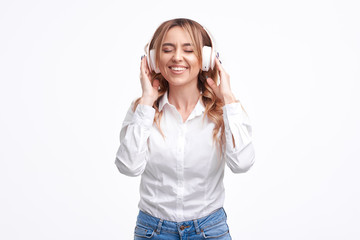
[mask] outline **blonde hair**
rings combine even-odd
[[[167,32],[172,28],[176,26],[182,27],[189,34],[194,45],[194,53],[199,60],[201,67],[202,65],[202,46],[209,46],[213,47],[209,36],[204,28],[197,22],[189,19],[181,18],[164,21],[157,29],[154,34],[150,43],[149,49],[156,49],[156,65],[158,66],[161,47]],[[197,87],[202,93],[202,100],[205,106],[205,110],[204,119],[206,115],[215,125],[213,132],[213,141],[215,141],[220,150],[220,155],[222,155],[223,144],[225,140],[224,135],[224,125],[222,108],[225,104],[217,97],[212,89],[208,84],[206,80],[209,77],[213,79],[216,83],[218,78],[218,70],[214,69],[206,72],[200,71],[198,77],[198,82]],[[153,70],[152,75],[152,83],[155,79],[159,80],[160,84],[158,92],[159,94],[158,99],[154,102],[153,107],[156,111],[154,121],[164,138],[165,137],[160,126],[160,122],[163,112],[159,110],[159,103],[162,96],[168,91],[169,87],[167,80],[159,73],[155,73]],[[141,98],[138,98],[135,102],[133,110],[135,110]],[[145,49],[148,48],[146,44]],[[218,137],[219,132],[220,132],[220,136]]]

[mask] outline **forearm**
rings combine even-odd
[[[249,119],[247,115],[241,106],[240,102],[234,102],[234,103],[225,105],[223,108],[224,123],[225,131],[225,157],[227,164],[233,172],[237,173],[246,172],[254,163],[255,156],[254,149],[252,142],[252,130]]]
[[[145,105],[139,104],[136,109],[134,113],[129,115],[124,121],[124,125],[121,131],[120,138],[120,146],[117,152],[116,157],[115,163],[121,173],[130,176],[137,176],[141,174],[145,169],[148,158],[148,151],[147,140],[150,135],[154,117],[155,111],[152,107]]]

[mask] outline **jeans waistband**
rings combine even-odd
[[[177,233],[180,230],[184,230],[185,228],[189,228],[193,227],[198,235],[200,232],[200,228],[204,225],[210,225],[215,224],[227,218],[226,213],[223,206],[207,216],[197,219],[190,220],[181,222],[177,222],[171,221],[166,220],[152,216],[151,215],[140,210],[137,220],[140,224],[146,225],[153,228],[159,234],[161,230]]]

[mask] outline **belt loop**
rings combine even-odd
[[[196,231],[196,234],[200,234],[200,230],[198,224],[198,220],[196,219],[194,220],[193,220]]]
[[[163,219],[160,219],[160,220],[157,227],[156,233],[159,234],[160,234],[161,226],[162,228]]]

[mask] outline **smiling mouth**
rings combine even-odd
[[[172,70],[177,71],[182,71],[188,69],[185,67],[168,67]]]
[[[169,69],[170,69],[172,73],[177,74],[181,74],[189,68],[185,67],[175,66],[177,67],[173,66],[174,67],[170,66]]]

